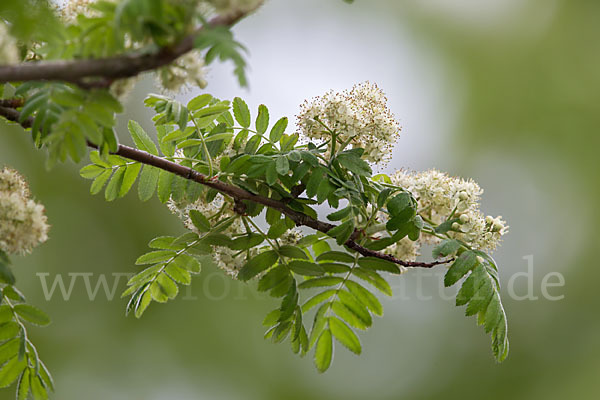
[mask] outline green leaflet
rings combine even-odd
[[[454,262],[450,268],[447,272],[444,279],[444,283],[446,287],[450,286],[454,284],[464,276],[472,269],[479,264],[476,254],[470,251],[466,251],[461,254]]]
[[[362,349],[360,341],[354,332],[344,322],[339,319],[335,317],[329,317],[329,325],[331,332],[336,339],[343,345],[351,351],[356,354],[361,354]]]
[[[251,259],[243,266],[238,275],[238,279],[245,281],[250,279],[258,274],[263,271],[271,267],[277,261],[278,257],[277,253],[271,250],[262,253],[258,255]]]
[[[348,150],[338,154],[336,159],[341,165],[357,175],[364,176],[369,176],[373,173],[370,167],[365,161],[360,158],[361,156],[359,153],[353,150]]]
[[[446,239],[441,243],[434,248],[431,255],[435,258],[445,257],[453,254],[461,248],[462,244],[458,240],[452,239]]]
[[[358,259],[358,264],[363,268],[372,270],[377,271],[384,271],[392,273],[401,273],[397,265],[389,261],[383,259],[372,257],[362,257]]]
[[[193,209],[189,211],[189,215],[190,219],[199,232],[206,232],[210,231],[211,227],[211,225],[207,218],[200,212],[197,210]]]
[[[159,262],[166,261],[172,258],[176,255],[176,252],[168,250],[164,250],[160,251],[155,251],[147,253],[139,257],[136,261],[136,265],[151,264],[157,263]]]
[[[369,291],[364,287],[358,283],[351,280],[346,280],[345,284],[350,293],[352,293],[360,303],[364,304],[372,313],[379,316],[383,316],[383,308],[381,304],[377,298]]]
[[[160,170],[152,166],[144,165],[139,181],[138,186],[138,194],[141,201],[146,201],[150,199],[153,195],[155,191],[158,184],[159,174]]]
[[[303,312],[306,312],[318,305],[327,300],[336,294],[337,290],[333,289],[330,289],[323,292],[317,294],[312,297],[303,304],[302,309]]]
[[[342,278],[333,276],[326,276],[322,277],[305,280],[305,281],[299,284],[299,288],[304,289],[308,288],[323,287],[338,285],[344,281]]]
[[[234,116],[236,120],[242,127],[247,128],[250,126],[251,120],[249,109],[246,103],[239,97],[235,97],[233,101],[233,108]]]
[[[106,187],[105,194],[105,199],[108,201],[113,201],[118,197],[121,190],[121,186],[123,185],[124,177],[126,170],[125,168],[118,168],[112,176]]]
[[[388,282],[377,273],[377,272],[360,268],[353,269],[353,274],[359,278],[369,283],[383,293],[389,296],[392,296],[392,290]]]
[[[258,134],[263,135],[266,131],[268,127],[269,123],[269,112],[266,106],[261,104],[258,109],[258,113],[255,124],[256,130]]]
[[[291,260],[288,265],[291,270],[295,273],[300,275],[309,276],[318,276],[323,275],[324,272],[322,267],[319,264],[308,261],[302,260]]]
[[[356,297],[355,297],[345,290],[340,290],[337,294],[340,301],[343,305],[363,323],[366,327],[370,327],[372,324],[372,318],[365,305],[359,302]]]
[[[333,356],[333,347],[331,331],[329,329],[325,329],[320,335],[316,345],[314,361],[318,371],[322,373],[326,371],[330,367]]]
[[[309,258],[307,254],[302,248],[290,245],[284,245],[279,248],[279,253],[285,257],[291,258],[302,259],[308,260]]]
[[[187,107],[189,111],[193,112],[202,108],[208,105],[213,98],[212,95],[206,93],[201,95],[197,96],[188,102]]]
[[[43,326],[50,324],[50,318],[41,310],[33,306],[26,304],[18,304],[13,307],[13,309],[20,317],[29,322],[36,325]]]
[[[282,117],[284,118],[279,119],[273,126],[270,132],[269,138],[271,142],[277,142],[281,139],[284,132],[287,127],[288,122],[288,118],[286,117]]]
[[[122,197],[126,195],[129,191],[137,178],[140,171],[143,165],[139,163],[135,163],[133,164],[129,164],[126,168],[123,177],[120,189],[117,197]]]
[[[11,270],[10,265],[10,261],[8,257],[4,251],[0,250],[0,283],[3,283],[11,285],[15,284],[15,278]]]
[[[327,219],[331,220],[332,221],[338,221],[343,219],[348,216],[351,212],[352,211],[352,207],[351,206],[347,206],[347,207],[327,215]]]
[[[0,388],[6,387],[12,384],[19,376],[23,371],[27,365],[27,361],[24,359],[19,359],[19,357],[14,357],[1,367],[0,368]]]
[[[259,234],[251,233],[250,234],[239,237],[233,240],[229,246],[233,250],[245,250],[256,247],[261,244],[264,240],[263,236]]]
[[[327,234],[335,239],[337,244],[340,245],[344,244],[350,237],[354,231],[355,224],[353,220],[347,220],[341,224],[329,230]]]
[[[136,121],[130,120],[128,124],[128,129],[135,144],[138,149],[145,151],[154,155],[158,155],[158,151],[154,143],[140,125]]]
[[[317,257],[317,261],[337,261],[345,263],[353,263],[355,259],[354,257],[347,253],[338,251],[324,251]]]

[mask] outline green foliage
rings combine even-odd
[[[505,312],[501,302],[499,293],[500,287],[497,275],[497,268],[491,257],[479,251],[464,251],[454,262],[446,274],[444,281],[446,286],[451,286],[463,277],[468,274],[457,295],[456,302],[457,306],[467,305],[466,316],[477,315],[477,323],[484,326],[485,332],[492,335],[492,351],[497,361],[501,362],[508,356],[509,344],[507,334],[507,322]]]
[[[128,288],[122,295],[131,297],[127,307],[127,313],[133,312],[137,318],[141,317],[152,300],[162,303],[175,298],[179,292],[178,285],[190,285],[192,274],[198,274],[201,267],[196,255],[205,254],[205,244],[202,237],[190,233],[177,237],[161,237],[154,239],[149,243],[150,247],[156,249],[139,257],[136,262],[137,265],[152,265],[128,280]]]
[[[0,250],[0,388],[5,388],[17,381],[17,399],[26,399],[30,393],[35,399],[47,399],[49,392],[54,390],[51,376],[45,365],[39,358],[37,350],[28,337],[26,323],[44,327],[50,323],[50,318],[41,310],[27,303],[23,294],[14,286],[15,280],[10,269],[10,261],[7,255]]]
[[[20,85],[17,89],[15,95],[26,97],[26,101],[20,112],[20,123],[32,118],[31,134],[37,147],[46,147],[49,155],[48,162],[50,166],[59,161],[65,161],[69,156],[74,162],[79,162],[87,153],[88,143],[92,143],[101,149],[102,154],[106,155],[111,151],[116,151],[117,141],[112,129],[114,125],[114,114],[122,111],[122,105],[105,90],[93,90],[87,91],[80,89],[75,86],[61,83],[43,83],[31,82]]]
[[[0,2],[0,19],[9,23],[10,28],[10,32],[13,36],[26,43],[30,41],[43,39],[48,41],[53,36],[58,34],[62,31],[63,27],[58,20],[52,10],[49,3],[45,1],[35,0],[22,0],[20,1],[4,1]]]
[[[200,35],[197,36],[194,43],[195,47],[201,50],[208,49],[205,56],[206,63],[211,64],[214,60],[218,59],[223,62],[224,61],[230,60],[235,64],[234,72],[241,86],[247,86],[247,80],[245,72],[246,63],[240,52],[246,50],[245,47],[235,40],[229,28],[222,26],[218,26],[212,27],[207,24],[205,24]]]

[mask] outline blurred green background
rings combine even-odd
[[[394,281],[396,296],[382,300],[387,314],[362,336],[364,354],[358,358],[337,345],[333,367],[324,375],[317,374],[310,358],[298,359],[285,344],[274,345],[262,339],[261,319],[277,302],[255,293],[255,284],[244,285],[230,280],[211,266],[206,265],[190,291],[168,305],[152,305],[141,320],[123,316],[126,301],[118,298],[126,279],[119,278],[116,298],[109,300],[102,289],[91,302],[81,276],[77,277],[68,301],[57,292],[46,301],[39,273],[46,273],[49,284],[60,274],[68,286],[73,273],[91,273],[92,287],[103,273],[112,286],[116,274],[135,272],[134,260],[145,251],[147,242],[157,235],[182,233],[182,227],[156,199],[142,205],[133,194],[112,204],[88,194],[89,183],[78,177],[78,167],[68,163],[46,172],[43,157],[19,129],[0,123],[0,164],[12,165],[28,177],[34,195],[45,204],[52,228],[50,240],[30,256],[14,259],[19,284],[30,300],[54,317],[51,327],[31,329],[31,335],[57,384],[56,399],[451,399],[600,399],[600,333],[596,223],[600,223],[597,203],[600,192],[600,23],[600,2],[591,0],[451,0],[357,1],[351,7],[340,1],[270,1],[255,15],[240,23],[234,31],[250,51],[250,90],[239,89],[231,77],[231,65],[211,66],[208,91],[225,99],[241,94],[254,109],[262,102],[270,106],[272,118],[295,115],[299,102],[331,88],[338,90],[367,79],[378,83],[387,92],[391,107],[402,122],[403,134],[387,171],[402,167],[420,170],[433,167],[477,180],[484,189],[483,206],[485,213],[502,214],[512,227],[497,254],[510,330],[511,354],[500,366],[493,361],[488,336],[449,299],[454,290],[440,290],[443,267],[433,271],[410,271]],[[150,114],[140,105],[153,80],[145,79],[129,99],[119,126],[122,141],[127,143],[124,127],[129,118],[140,120],[149,128]],[[548,273],[561,273],[566,285],[547,289],[551,296],[565,296],[556,302],[544,297],[541,282]],[[514,277],[513,294],[524,296],[530,288],[538,300],[519,300],[509,292],[511,275],[530,271],[532,278]],[[0,398],[13,398],[9,390],[2,390]]]

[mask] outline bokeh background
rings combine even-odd
[[[269,106],[272,118],[294,115],[302,101],[330,89],[342,90],[366,79],[377,83],[387,93],[391,107],[402,122],[403,133],[387,171],[403,167],[419,170],[435,168],[477,180],[485,190],[482,207],[486,213],[504,215],[512,230],[495,256],[500,265],[505,303],[510,324],[511,354],[503,364],[493,362],[488,336],[449,299],[453,292],[440,290],[443,267],[433,271],[411,271],[394,281],[396,296],[382,299],[386,315],[362,336],[364,354],[358,358],[337,345],[333,367],[324,375],[317,374],[310,357],[298,359],[286,344],[274,345],[262,339],[261,319],[277,302],[255,293],[255,284],[234,283],[209,264],[177,301],[164,305],[152,305],[141,320],[124,316],[126,300],[118,299],[126,278],[117,280],[117,295],[110,301],[102,289],[92,302],[79,275],[68,301],[58,291],[47,301],[39,273],[45,273],[49,284],[60,274],[68,288],[73,273],[90,273],[93,287],[103,273],[112,287],[117,274],[136,272],[134,261],[154,236],[183,232],[181,225],[156,199],[141,205],[134,194],[110,204],[88,194],[89,183],[78,176],[78,166],[67,164],[46,172],[43,157],[20,130],[0,122],[0,163],[15,167],[29,178],[34,195],[45,204],[52,227],[50,240],[30,256],[15,259],[17,280],[31,302],[46,310],[54,319],[48,328],[32,328],[30,335],[56,379],[56,399],[412,399],[596,399],[600,397],[600,346],[598,238],[597,232],[600,167],[600,2],[589,0],[357,0],[352,6],[336,0],[271,0],[257,13],[233,29],[249,50],[249,91],[236,86],[229,64],[211,66],[207,91],[220,98],[244,97],[254,110],[261,102]],[[121,141],[127,143],[125,121],[136,118],[150,129],[150,114],[140,102],[153,85],[152,78],[140,82],[120,120]],[[546,299],[541,289],[545,275],[559,272],[566,284],[547,289],[558,301]],[[511,276],[521,272],[513,281],[513,294],[538,298],[519,300],[509,292]],[[200,93],[195,90],[180,97],[184,100]],[[13,398],[9,390],[3,390],[0,398]]]

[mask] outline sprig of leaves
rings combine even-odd
[[[153,264],[128,280],[128,288],[121,297],[131,296],[127,308],[127,313],[133,311],[137,318],[141,317],[152,300],[161,303],[174,299],[179,292],[178,285],[190,285],[192,275],[200,272],[201,266],[195,255],[209,254],[210,252],[202,238],[192,233],[188,233],[178,237],[159,237],[152,240],[149,244],[151,248],[156,249],[139,257],[136,261],[137,265]]]
[[[65,161],[69,156],[74,162],[79,162],[86,154],[88,150],[88,143],[92,143],[100,148],[102,153],[106,155],[112,151],[116,151],[117,143],[116,137],[112,129],[115,122],[115,114],[122,111],[122,105],[105,90],[97,90],[85,91],[71,85],[60,83],[27,82],[17,88],[15,95],[26,97],[26,101],[20,112],[19,122],[23,123],[31,117],[33,121],[31,125],[31,131],[34,142],[38,147],[46,147],[49,155],[48,162],[50,166],[59,161]]]
[[[47,368],[40,359],[36,348],[29,339],[27,334],[26,323],[44,327],[50,323],[50,318],[41,310],[27,303],[23,294],[14,286],[15,280],[10,269],[10,260],[4,252],[0,249],[0,388],[5,388],[18,381],[16,395],[18,400],[27,399],[30,393],[37,400],[47,400],[49,392],[54,390],[53,380]]]
[[[466,316],[477,315],[477,325],[483,325],[486,333],[490,333],[492,338],[492,351],[497,361],[501,362],[508,356],[509,344],[507,333],[508,329],[506,316],[499,293],[500,285],[497,273],[497,267],[493,259],[488,255],[478,250],[466,250],[461,253],[448,270],[444,279],[445,286],[452,286],[467,275],[456,297],[456,306],[466,305]],[[456,246],[454,242],[448,241],[441,245],[447,253],[449,248]],[[438,246],[437,253],[442,252]]]
[[[234,64],[234,74],[238,79],[239,84],[243,87],[247,86],[247,80],[245,71],[246,63],[241,53],[243,51],[247,51],[245,47],[234,39],[233,35],[229,28],[224,26],[216,26],[212,27],[208,24],[204,24],[202,31],[196,38],[194,44],[198,50],[208,49],[205,55],[205,60],[207,65],[218,59],[223,62],[230,59]]]

